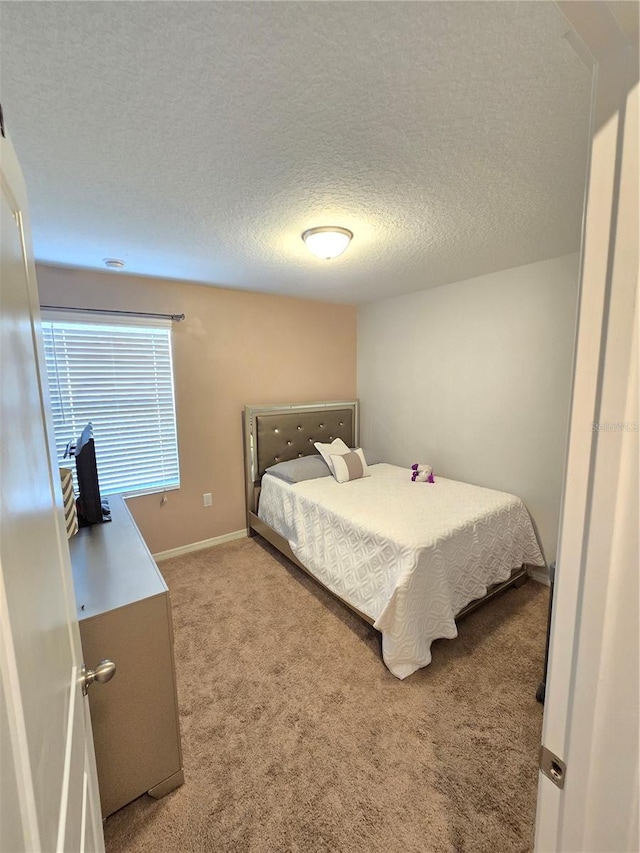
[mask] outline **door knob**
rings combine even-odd
[[[116,671],[116,665],[113,661],[107,660],[103,660],[93,669],[87,670],[84,664],[81,670],[80,679],[83,695],[87,695],[89,686],[95,681],[101,683],[105,683],[111,680]]]

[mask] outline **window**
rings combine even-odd
[[[179,487],[179,474],[172,363],[170,322],[131,323],[118,319],[95,322],[90,315],[67,316],[55,313],[43,317],[44,345],[58,459],[61,464],[69,441],[75,442],[88,422],[93,424],[101,494],[147,492]]]

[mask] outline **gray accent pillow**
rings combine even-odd
[[[290,484],[294,484],[308,480],[331,476],[331,472],[328,466],[320,455],[311,455],[297,458],[274,465],[266,468],[265,472],[274,476]]]
[[[339,484],[369,476],[367,463],[363,451],[359,448],[343,455],[335,455],[331,457],[334,468],[334,477]]]

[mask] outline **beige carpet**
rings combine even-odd
[[[458,639],[434,643],[432,664],[401,683],[386,670],[380,656],[380,636],[262,541],[250,538],[164,562],[161,567],[171,591],[186,785],[159,802],[144,796],[106,820],[106,851],[219,851],[311,853],[330,851],[437,853],[449,851],[528,851],[532,844],[542,709],[534,699],[543,664],[548,589],[534,582],[507,592],[460,622]]]

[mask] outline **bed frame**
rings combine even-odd
[[[247,406],[244,411],[244,436],[247,526],[248,536],[259,534],[286,557],[326,589],[322,583],[295,557],[286,539],[259,518],[257,512],[261,479],[267,468],[276,463],[318,453],[313,443],[317,441],[329,442],[339,437],[351,447],[359,446],[359,413],[357,400],[302,404]],[[460,619],[510,586],[520,587],[527,579],[527,569],[523,566],[514,570],[506,581],[491,586],[484,597],[470,603],[455,616]],[[373,625],[373,620],[330,590],[328,591],[369,624]]]

